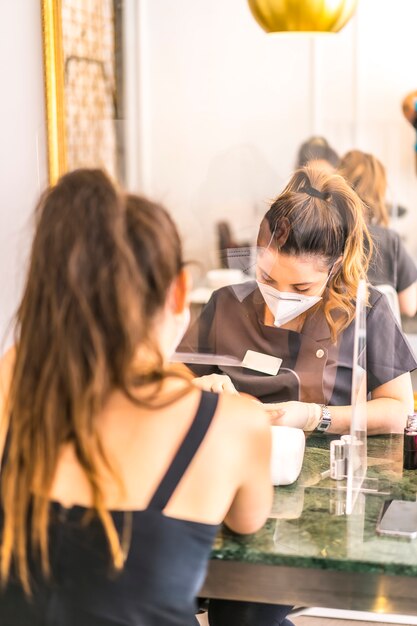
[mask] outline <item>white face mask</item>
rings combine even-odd
[[[299,316],[313,306],[323,298],[320,296],[311,296],[289,292],[282,292],[271,286],[257,281],[258,286],[265,301],[269,309],[274,316],[274,325],[278,327],[282,326]],[[326,285],[329,278],[327,278],[324,286]]]

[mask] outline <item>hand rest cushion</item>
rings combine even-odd
[[[301,471],[304,456],[305,446],[305,436],[303,430],[296,428],[285,426],[279,426],[271,425],[272,433],[271,477],[273,485],[289,485],[296,481]]]

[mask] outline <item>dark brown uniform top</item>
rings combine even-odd
[[[369,229],[374,245],[373,253],[368,270],[368,280],[373,285],[389,284],[398,292],[403,291],[417,281],[417,270],[416,265],[408,253],[398,234],[393,230],[376,225],[369,225]]]
[[[330,329],[320,307],[308,314],[301,333],[263,324],[265,303],[255,281],[220,289],[214,293],[197,320],[189,329],[177,351],[230,355],[242,360],[248,349],[284,359],[279,375],[273,376],[238,367],[233,367],[189,364],[190,368],[199,376],[213,373],[228,374],[239,391],[249,393],[265,402],[277,402],[295,399],[332,405],[350,405],[353,361],[354,325],[353,321],[340,335],[335,345],[330,339]],[[385,296],[370,287],[369,292],[370,305],[367,309],[367,381],[368,393],[383,384],[417,367],[417,362],[407,341],[395,320]],[[300,392],[298,398],[296,377],[282,368],[294,370],[300,382]]]

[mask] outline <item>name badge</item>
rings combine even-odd
[[[269,355],[250,350],[248,350],[242,362],[242,366],[249,369],[274,376],[278,374],[280,368],[282,363],[282,359]]]

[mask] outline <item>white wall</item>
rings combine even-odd
[[[340,153],[355,146],[375,153],[388,167],[391,196],[409,207],[409,215],[401,224],[405,232],[416,223],[417,178],[414,172],[414,132],[402,117],[400,102],[406,93],[417,88],[416,62],[413,44],[417,19],[417,2],[411,0],[360,0],[357,15],[338,35],[324,35],[313,38],[303,34],[266,35],[252,18],[245,0],[130,0],[140,5],[140,74],[139,97],[141,116],[140,143],[141,185],[145,192],[163,201],[174,213],[185,237],[187,255],[211,265],[216,263],[214,221],[225,217],[231,221],[238,236],[252,235],[268,199],[280,191],[292,168],[298,145],[312,133],[323,133]],[[417,238],[409,246],[417,248]]]
[[[319,70],[322,99],[320,103],[321,119],[321,130],[343,151],[351,147],[343,135],[349,125],[352,130],[352,141],[354,146],[377,155],[387,168],[389,187],[387,196],[389,201],[404,204],[409,210],[407,217],[391,224],[402,233],[411,252],[417,257],[417,221],[417,179],[414,153],[415,133],[403,116],[401,108],[402,99],[409,92],[417,89],[417,78],[413,60],[414,25],[417,19],[417,3],[413,0],[397,0],[394,4],[388,0],[359,0],[357,15],[342,34],[352,33],[351,42],[342,50],[337,51],[324,40],[319,41]],[[344,59],[346,54],[351,56],[351,67],[340,66],[340,58]],[[351,93],[345,93],[344,81],[351,85]]]
[[[32,0],[16,0],[12,2],[0,1],[0,70],[2,94],[0,101],[0,311],[0,355],[4,347],[3,341],[6,329],[15,310],[21,290],[23,271],[27,253],[30,234],[30,215],[41,188],[45,186],[47,178],[46,163],[42,56],[40,2]]]

